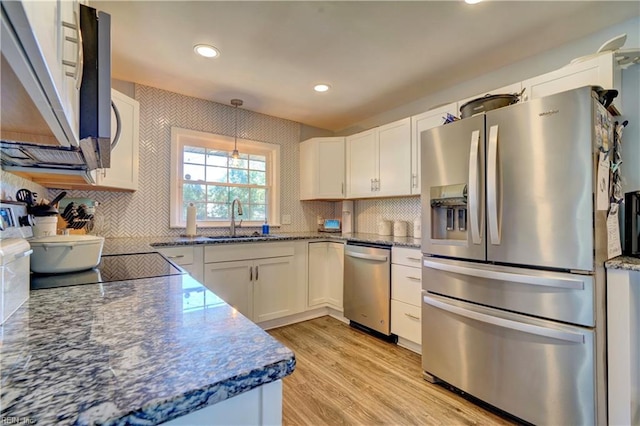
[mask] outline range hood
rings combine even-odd
[[[51,170],[86,172],[100,168],[110,168],[110,160],[111,146],[110,141],[102,138],[87,138],[80,140],[79,148],[63,147],[57,147],[19,142],[0,141],[0,163],[5,171],[21,171],[28,167],[32,172],[40,168],[42,172]]]
[[[78,56],[84,58],[76,86],[78,90],[77,123],[69,119],[59,94],[60,88],[55,87],[21,2],[2,2],[2,95],[13,102],[2,102],[2,121],[0,125],[0,164],[3,170],[12,172],[45,173],[81,176],[88,182],[93,182],[90,171],[111,167],[111,81],[110,16],[86,5],[79,5],[79,15],[74,28],[79,28],[82,37],[78,36],[75,42],[80,42]]]

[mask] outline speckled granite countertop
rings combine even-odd
[[[188,275],[175,276],[31,291],[30,298],[0,329],[0,418],[12,417],[39,424],[157,424],[186,414],[291,374],[295,367],[294,354],[250,321],[238,313]]]
[[[134,253],[142,253],[154,251],[154,247],[185,245],[199,245],[230,244],[296,240],[309,240],[318,239],[340,241],[346,241],[367,242],[419,249],[421,240],[407,237],[380,236],[376,234],[357,233],[351,234],[339,234],[311,232],[307,233],[278,233],[265,237],[258,236],[253,238],[241,239],[224,239],[224,237],[206,237],[202,236],[190,238],[186,237],[148,237],[126,238],[109,238],[105,240],[103,255]]]
[[[627,256],[620,256],[615,258],[614,258],[605,262],[605,267],[608,269],[623,269],[627,270],[640,271],[640,258],[633,257]]]

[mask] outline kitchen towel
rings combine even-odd
[[[187,211],[187,219],[186,232],[186,236],[196,236],[196,208],[193,202],[188,204]]]

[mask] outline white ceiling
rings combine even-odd
[[[112,15],[112,76],[116,79],[138,83],[229,105],[231,98],[244,99],[243,108],[337,132],[362,120],[480,75],[640,15],[640,3],[636,1],[578,1],[558,2],[488,1],[472,6],[459,1],[262,1],[258,2],[238,1],[90,1],[91,5]],[[197,56],[192,49],[196,43],[210,43],[222,52],[218,59],[207,59]],[[332,90],[323,94],[314,93],[311,86],[320,82],[330,83]]]

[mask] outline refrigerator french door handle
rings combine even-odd
[[[479,129],[472,132],[469,159],[469,173],[468,196],[468,202],[471,226],[471,239],[473,244],[481,244],[479,216],[480,214],[479,209],[480,205],[479,198],[479,159],[480,133]]]
[[[585,287],[584,282],[578,279],[568,279],[553,277],[536,276],[499,271],[493,271],[476,268],[430,261],[425,259],[422,264],[426,267],[438,270],[476,277],[489,279],[515,282],[525,284],[548,287],[573,290],[584,290]]]
[[[540,326],[524,323],[503,318],[497,317],[451,305],[434,299],[424,294],[423,302],[434,307],[448,312],[484,323],[525,333],[568,342],[575,343],[584,344],[585,338],[583,334],[574,332],[555,330]]]
[[[500,245],[501,241],[500,229],[498,222],[498,163],[497,159],[498,147],[498,125],[490,126],[489,133],[487,167],[487,204],[489,227],[489,237],[492,245]]]

